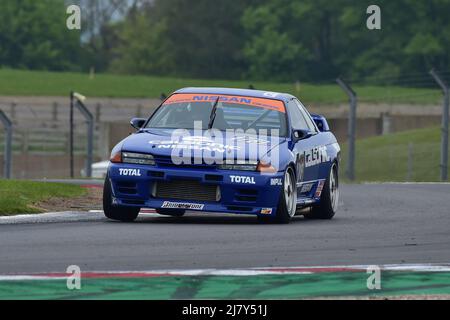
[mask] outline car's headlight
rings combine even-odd
[[[148,154],[135,153],[127,152],[119,152],[111,156],[110,161],[116,163],[123,163],[138,164],[151,165],[155,165],[155,161],[153,156]]]
[[[241,161],[239,160],[235,162],[227,162],[224,164],[219,165],[218,168],[222,170],[229,170],[248,171],[256,171],[257,166],[258,162],[256,161]]]
[[[155,165],[155,161],[153,156],[148,154],[134,153],[126,152],[122,152],[122,159],[123,163],[141,164],[150,165]]]

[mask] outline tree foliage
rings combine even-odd
[[[120,34],[120,43],[117,53],[118,57],[113,65],[118,70],[159,74],[166,74],[196,77],[239,77],[246,66],[243,50],[245,38],[242,33],[241,18],[243,10],[253,1],[205,0],[190,1],[180,0],[157,0],[141,8],[138,12],[131,12],[123,24]]]
[[[3,0],[0,4],[0,65],[19,68],[66,70],[94,67],[98,70],[127,73],[209,78],[245,78],[282,81],[318,81],[329,80],[341,75],[365,79],[369,77],[389,76],[394,79],[402,74],[423,73],[433,67],[444,70],[450,67],[450,0],[380,0],[376,3],[381,9],[381,30],[370,30],[366,27],[367,7],[373,3],[367,0],[245,0],[241,1],[225,0],[80,0],[74,1],[82,6],[83,22],[82,34],[64,28],[66,18],[64,0]]]
[[[80,51],[79,32],[75,31],[69,31],[66,27],[66,7],[63,0],[2,0],[0,4],[0,65],[17,68],[60,70],[76,69]]]

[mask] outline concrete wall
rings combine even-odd
[[[392,116],[384,114],[377,118],[357,118],[356,133],[357,138],[365,138],[373,136],[391,133],[434,126],[439,126],[441,122],[441,117],[433,115],[426,116],[412,115],[396,115]],[[334,119],[328,119],[330,127],[340,142],[347,142],[347,133],[348,127],[346,118],[336,118]]]
[[[40,155],[20,154],[14,154],[12,158],[12,178],[17,179],[32,179],[55,178],[66,178],[70,176],[70,160],[68,155],[52,155],[51,156],[44,154]],[[84,169],[85,163],[85,157],[77,154],[74,159],[75,176],[79,177],[81,169]],[[3,177],[3,155],[0,160],[0,177]],[[99,161],[100,159],[96,157],[95,161]]]

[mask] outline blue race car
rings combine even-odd
[[[106,218],[123,221],[134,221],[142,208],[155,208],[160,215],[182,216],[188,210],[256,215],[261,222],[288,223],[297,212],[309,219],[331,219],[337,210],[339,198],[339,177],[340,148],[324,117],[310,114],[298,99],[290,94],[253,90],[218,88],[185,88],[175,92],[164,101],[148,119],[134,118],[130,123],[137,131],[117,144],[113,149],[104,186],[103,205]]]

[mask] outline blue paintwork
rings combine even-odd
[[[293,138],[289,114],[287,112],[289,137],[279,137],[276,142],[280,149],[280,163],[279,170],[276,174],[266,175],[257,172],[222,170],[213,165],[181,166],[169,165],[160,159],[167,159],[171,153],[171,149],[161,149],[149,141],[157,142],[170,140],[172,129],[142,129],[124,139],[114,147],[113,152],[123,151],[152,154],[158,162],[155,166],[131,164],[111,163],[108,169],[108,174],[113,190],[114,202],[119,205],[152,208],[161,208],[163,201],[203,204],[203,211],[251,214],[259,214],[262,208],[272,208],[272,215],[275,215],[283,186],[271,185],[271,179],[277,178],[283,179],[286,168],[291,165],[298,177],[298,206],[310,206],[320,201],[320,195],[315,194],[319,183],[324,183],[328,176],[333,162],[339,163],[340,157],[340,148],[333,133],[329,131],[328,125],[323,117],[316,115],[312,117],[324,121],[327,130],[318,130],[311,137],[295,142]],[[159,199],[151,197],[151,189],[154,182],[160,180],[187,179],[199,180],[201,183],[219,185],[221,190],[221,201],[212,203],[188,200]],[[269,98],[265,91],[238,89],[212,88],[184,88],[175,93],[225,94],[277,99],[286,103],[295,97],[288,94],[277,94]],[[325,148],[327,160],[311,166],[306,166],[301,170],[301,159],[306,160],[311,151],[317,148]],[[235,196],[241,190],[257,190],[257,200],[253,202],[236,201]],[[120,182],[130,182],[136,184],[136,194],[119,193],[118,186]],[[256,184],[248,184],[232,183],[229,175],[236,175],[253,177]],[[140,176],[125,176],[118,174],[120,169],[140,169]],[[223,181],[207,181],[205,176],[211,174],[221,176]],[[301,178],[299,170],[304,172]],[[238,207],[230,209],[229,206]]]
[[[330,128],[326,118],[321,115],[314,114],[310,114],[312,118],[316,124],[319,130],[323,132],[330,131]]]

